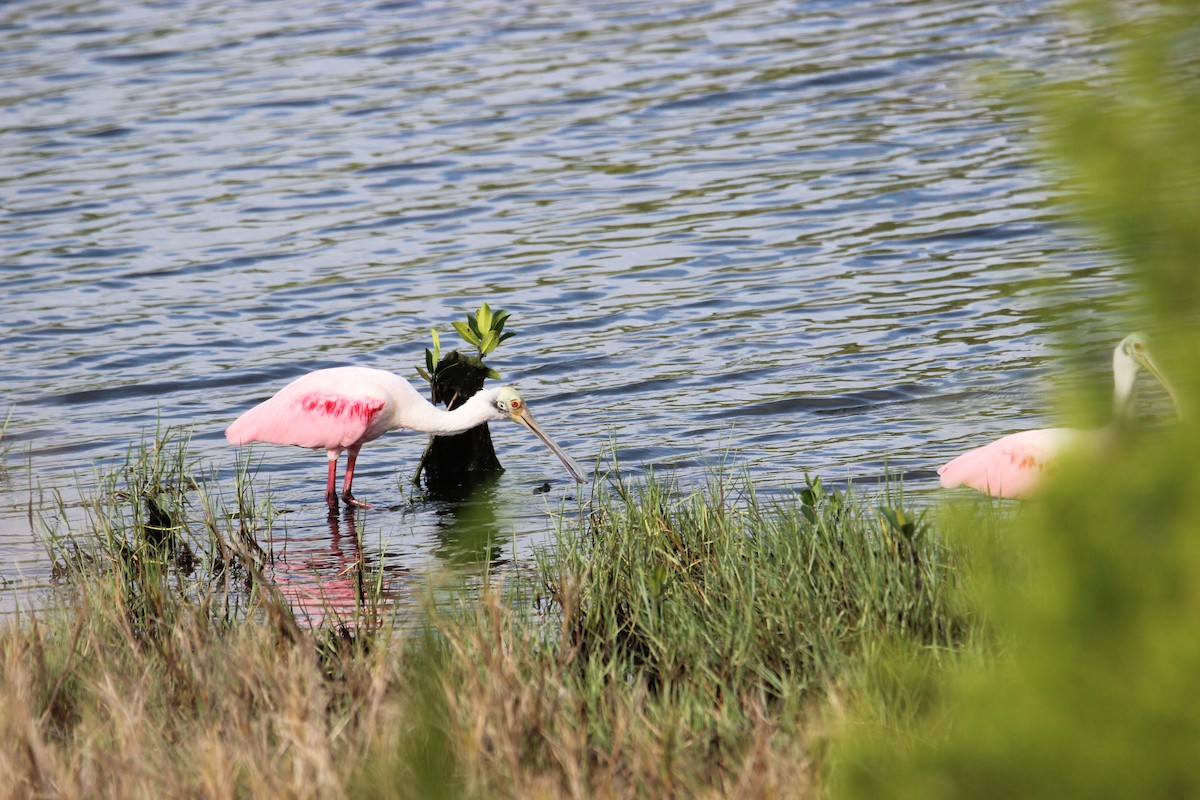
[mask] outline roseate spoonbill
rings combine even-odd
[[[491,420],[509,419],[528,428],[560,459],[573,478],[582,484],[586,479],[574,461],[550,439],[534,419],[518,391],[510,386],[481,390],[453,411],[440,410],[420,395],[407,380],[383,370],[358,367],[340,367],[313,371],[296,379],[267,400],[244,412],[225,432],[230,444],[241,445],[256,441],[325,450],[328,458],[327,503],[332,509],[339,505],[335,485],[337,460],[345,450],[347,459],[341,496],[349,505],[372,507],[352,497],[352,484],[356,460],[361,446],[389,431],[402,428],[437,435],[460,433]]]
[[[1052,467],[1057,457],[1066,450],[1096,444],[1105,434],[1105,430],[1080,430],[1068,428],[1048,428],[1015,433],[960,455],[938,469],[941,485],[947,489],[965,485],[995,497],[1010,498],[1026,498],[1035,491],[1044,473]],[[1170,395],[1178,414],[1179,404],[1173,388],[1163,375],[1152,358],[1144,334],[1133,333],[1123,339],[1113,352],[1114,398],[1114,422],[1131,420],[1135,412],[1136,380],[1139,370],[1144,369],[1156,379]]]

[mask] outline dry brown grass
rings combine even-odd
[[[454,797],[809,796],[812,769],[802,740],[780,733],[778,720],[761,707],[735,764],[690,738],[685,720],[664,719],[662,707],[643,690],[611,686],[586,700],[545,647],[538,629],[527,624],[498,591],[484,593],[472,610],[470,627],[446,619],[429,638],[381,631],[364,642],[330,639],[330,635],[272,623],[264,612],[225,629],[197,610],[180,612],[158,640],[150,641],[121,614],[120,603],[98,591],[109,584],[99,583],[61,607],[28,614],[0,628],[0,796],[75,798],[246,797],[329,798],[371,796]],[[601,718],[612,734],[596,737],[592,717]]]
[[[394,672],[387,659],[366,654],[323,664],[313,643],[258,622],[222,632],[198,615],[182,615],[160,641],[147,642],[112,611],[82,600],[66,617],[61,609],[51,617],[32,616],[0,629],[0,773],[9,796],[100,797],[236,797],[270,795],[301,798],[341,796],[356,752],[368,743]]]
[[[121,617],[118,604],[85,594],[70,605],[25,616],[0,628],[0,796],[81,798],[240,797],[332,798],[369,796],[410,797],[812,797],[814,768],[802,735],[763,705],[751,709],[744,747],[717,753],[643,688],[612,685],[586,697],[547,647],[541,633],[495,591],[485,593],[470,610],[470,626],[447,618],[427,637],[380,632],[365,642],[332,641],[322,632],[299,633],[260,614],[224,630],[202,613],[181,613],[159,641],[148,641]]]

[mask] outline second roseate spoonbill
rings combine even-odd
[[[512,420],[531,430],[562,462],[574,479],[581,483],[587,481],[579,467],[537,424],[518,391],[511,387],[481,390],[453,411],[440,410],[423,397],[404,379],[384,370],[356,367],[341,367],[313,371],[293,381],[270,398],[245,412],[225,431],[228,441],[235,445],[262,442],[325,450],[328,458],[327,503],[332,508],[337,508],[336,467],[342,451],[348,454],[340,498],[353,506],[372,507],[352,497],[352,485],[356,460],[361,446],[392,430],[405,429],[436,435],[458,434],[491,420]]]
[[[1080,430],[1068,428],[1048,428],[1015,433],[960,455],[938,469],[941,485],[946,488],[967,486],[994,497],[1023,499],[1035,492],[1044,475],[1065,450],[1096,444],[1105,435],[1105,430]],[[1143,368],[1158,381],[1170,395],[1178,414],[1179,406],[1175,392],[1152,358],[1144,334],[1133,333],[1123,339],[1113,352],[1114,398],[1114,421],[1118,423],[1132,419],[1135,412],[1136,378]]]

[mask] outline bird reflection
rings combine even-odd
[[[328,627],[340,631],[373,629],[380,625],[386,608],[394,602],[398,593],[390,582],[381,578],[406,576],[407,571],[399,567],[380,568],[378,556],[368,557],[362,549],[355,509],[348,506],[342,513],[332,509],[327,518],[329,536],[325,547],[298,549],[295,542],[289,543],[286,554],[273,559],[272,578],[279,593],[285,599],[299,623],[312,628]],[[379,574],[383,568],[388,576]]]
[[[422,577],[430,571],[444,570],[463,578],[507,564],[514,520],[504,513],[506,496],[498,490],[498,475],[486,475],[468,482],[427,492],[420,500],[423,521],[433,520],[432,531],[425,527],[429,546],[412,553],[411,558],[421,559],[420,550],[434,557],[434,563],[400,565],[398,552],[375,549],[364,551],[360,533],[361,511],[351,506],[329,512],[325,522],[329,535],[310,538],[288,538],[283,548],[272,553],[269,576],[301,626],[350,632],[376,628],[402,605],[417,606],[424,584]],[[387,517],[401,521],[405,514]]]

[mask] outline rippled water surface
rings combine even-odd
[[[1086,67],[1087,50],[1047,2],[488,2],[95,2],[22,2],[0,6],[0,204],[1,403],[12,412],[0,490],[0,582],[18,589],[45,584],[49,567],[32,520],[51,487],[69,504],[88,489],[94,465],[119,464],[127,448],[160,425],[190,427],[196,452],[229,475],[236,457],[221,433],[236,415],[306,370],[349,363],[384,367],[414,380],[433,326],[450,342],[450,323],[485,300],[512,313],[513,337],[491,362],[526,394],[544,427],[581,463],[611,462],[614,443],[624,470],[669,469],[685,484],[704,482],[712,461],[740,463],[770,492],[798,486],[806,471],[836,483],[904,472],[909,491],[934,493],[934,467],[962,449],[1047,420],[1048,398],[1031,380],[1045,371],[1056,328],[1082,325],[1100,360],[1115,339],[1120,272],[1096,243],[1058,223],[1026,121],[986,81],[1002,68],[1036,76]],[[257,482],[278,506],[276,579],[300,598],[317,575],[330,592],[361,545],[399,584],[432,561],[467,565],[524,556],[548,540],[548,512],[576,494],[552,456],[519,427],[492,426],[505,474],[467,502],[429,502],[329,524],[323,503],[324,456],[290,448],[261,448]],[[422,435],[395,433],[364,448],[355,490],[367,499],[397,499],[425,445]]]

